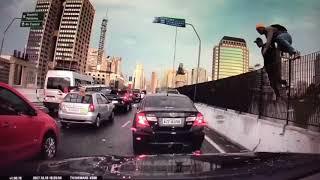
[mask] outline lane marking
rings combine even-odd
[[[129,124],[130,122],[130,120],[128,121],[124,124],[121,126],[123,128]]]
[[[216,149],[221,153],[226,153],[226,151],[224,150],[217,144],[211,139],[207,136],[205,136],[205,140],[209,143]]]

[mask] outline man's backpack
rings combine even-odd
[[[274,24],[270,26],[273,27],[277,29],[282,32],[287,32],[287,29],[283,26],[278,24]]]

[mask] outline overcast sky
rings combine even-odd
[[[152,21],[155,16],[164,16],[184,18],[195,26],[202,40],[201,66],[207,69],[211,75],[212,64],[212,49],[220,40],[224,35],[237,37],[245,39],[249,48],[251,65],[258,63],[262,64],[262,59],[259,50],[253,42],[255,38],[259,36],[255,29],[255,23],[262,23],[267,24],[277,23],[285,25],[293,37],[293,46],[304,54],[320,50],[320,37],[319,33],[320,25],[320,0],[292,0],[288,1],[280,0],[261,0],[257,1],[249,0],[141,0],[91,0],[96,10],[90,47],[98,47],[101,20],[105,16],[107,7],[109,11],[108,15],[109,19],[105,50],[109,56],[121,56],[123,59],[123,72],[128,75],[132,75],[136,63],[140,63],[144,65],[145,71],[149,80],[151,71],[165,70],[172,67],[175,28],[159,24],[153,24]],[[190,69],[196,66],[197,56],[198,41],[193,31],[190,27],[178,29],[176,65],[180,62],[184,63],[184,67]],[[3,33],[5,27],[13,17],[20,17],[23,11],[30,11],[34,10],[36,0],[1,0],[0,9],[0,29]],[[28,32],[28,28],[20,28],[17,21],[8,32],[5,43],[4,52],[8,53],[13,51],[13,49],[23,49],[27,41]]]

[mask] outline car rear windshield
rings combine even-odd
[[[186,97],[182,97],[164,96],[151,96],[146,98],[145,107],[153,107],[172,108],[194,108],[192,101]]]
[[[132,90],[134,94],[135,93],[140,93],[140,90]]]
[[[74,93],[69,93],[69,95],[68,93],[64,99],[64,102],[75,103],[79,103],[88,104],[92,103],[92,95],[88,95],[82,96],[78,94]]]

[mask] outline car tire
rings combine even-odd
[[[94,125],[96,129],[97,128],[98,129],[101,125],[101,120],[99,114],[96,118]]]
[[[112,111],[110,117],[109,118],[110,122],[113,122],[114,120],[114,115],[115,117],[114,111]]]
[[[55,157],[57,152],[57,143],[55,135],[51,134],[47,134],[44,138],[42,143],[41,150],[41,159],[42,159],[46,160],[51,159]]]
[[[67,128],[68,124],[64,122],[60,122],[61,126],[61,128]]]

